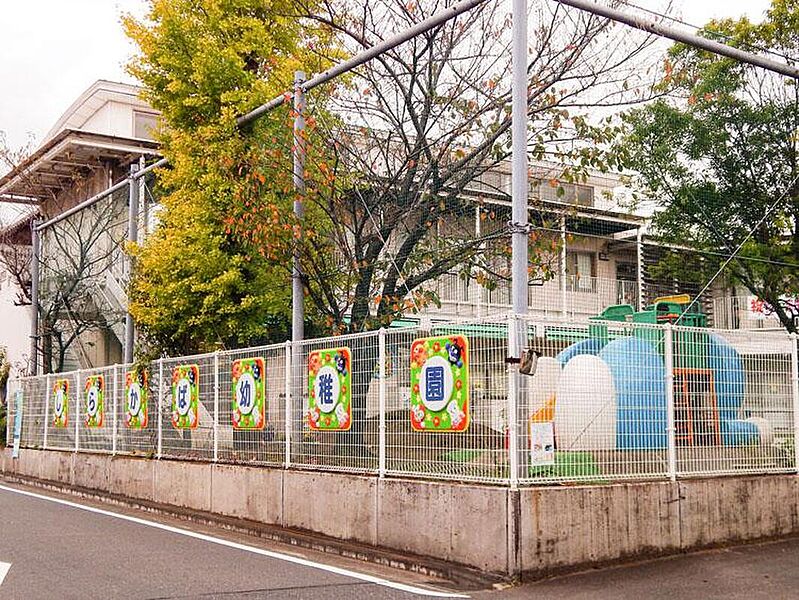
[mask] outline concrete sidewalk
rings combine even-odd
[[[701,552],[611,568],[592,570],[530,584],[496,593],[472,595],[476,598],[501,598],[505,600],[527,599],[531,598],[551,600],[567,599],[572,600],[678,600],[683,598],[702,599],[718,598],[726,600],[783,599],[799,598],[799,537],[794,539]]]

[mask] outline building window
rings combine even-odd
[[[592,292],[596,292],[596,257],[594,253],[586,252],[573,252],[567,251],[566,260],[566,264],[568,280],[568,288],[573,291]]]
[[[550,201],[573,204],[581,206],[594,207],[594,189],[592,186],[551,181],[532,180],[530,188],[531,195],[545,201]]]
[[[134,138],[152,140],[154,139],[154,131],[157,125],[158,114],[134,111]]]

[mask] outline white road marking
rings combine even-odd
[[[8,572],[11,567],[11,563],[0,562],[0,584],[1,586]]]
[[[409,585],[354,571],[282,553],[267,550],[164,524],[106,510],[36,493],[0,485],[0,490],[27,496],[102,515],[111,517],[189,537],[227,547],[332,573],[381,586],[422,596],[442,598],[471,598],[468,595],[441,591]],[[7,563],[0,563],[0,584],[5,574],[1,567]],[[6,573],[10,566],[6,566]]]

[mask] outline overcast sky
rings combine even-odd
[[[0,0],[0,119],[0,131],[5,132],[10,147],[14,149],[24,145],[30,136],[38,143],[58,118],[79,95],[97,79],[132,81],[124,70],[124,64],[135,51],[121,29],[120,17],[124,12],[143,13],[146,0]],[[758,21],[769,4],[769,0],[673,0],[676,11],[687,22],[700,25],[712,18],[746,15]],[[662,7],[665,0],[639,0],[638,4],[649,7]]]

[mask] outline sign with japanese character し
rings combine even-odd
[[[199,423],[199,369],[197,365],[180,365],[173,368],[172,383],[172,414],[171,419],[173,427],[177,429],[195,429]]]
[[[68,379],[59,379],[55,381],[52,392],[53,396],[53,426],[57,428],[64,428],[68,426],[69,403],[69,392],[70,384]]]
[[[468,339],[461,335],[451,335],[418,339],[414,341],[411,347],[410,381],[411,389],[411,426],[416,431],[465,431],[469,424],[469,383],[468,360]]]
[[[103,375],[93,375],[86,378],[84,387],[85,397],[85,424],[87,428],[98,428],[102,427],[104,419],[104,379]]]
[[[262,357],[241,359],[232,362],[232,421],[234,429],[241,430],[259,430],[265,427],[265,362]]]
[[[349,430],[351,426],[351,350],[346,347],[311,351],[308,361],[309,386],[308,421],[310,428],[317,430]]]
[[[124,415],[124,422],[126,427],[130,429],[138,430],[146,428],[148,423],[148,398],[149,394],[148,381],[148,375],[146,370],[139,370],[126,372],[125,385],[125,397],[126,407]]]

